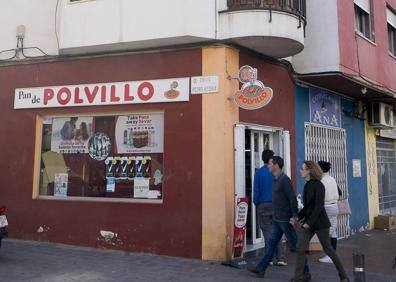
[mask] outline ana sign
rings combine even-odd
[[[66,107],[129,104],[157,103],[172,102],[189,101],[189,78],[176,78],[169,79],[146,81],[105,83],[61,86],[55,86],[31,88],[21,88],[15,89],[14,105],[14,109],[39,108]]]
[[[341,104],[340,97],[334,95],[330,92],[315,88],[310,88],[310,121],[313,123],[319,124],[336,127],[341,127]]]
[[[272,100],[273,94],[273,90],[270,88],[265,86],[261,81],[257,80],[257,70],[249,66],[243,66],[239,71],[238,79],[243,85],[241,89],[235,93],[234,99],[238,106],[244,109],[251,110],[257,109],[265,106]]]

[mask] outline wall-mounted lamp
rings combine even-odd
[[[362,87],[361,90],[361,92],[364,96],[367,92],[367,88],[366,87]]]

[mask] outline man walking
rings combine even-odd
[[[265,276],[265,272],[274,255],[276,246],[278,245],[283,235],[285,235],[290,245],[290,250],[295,251],[297,239],[296,233],[293,227],[289,222],[293,222],[297,220],[297,202],[290,178],[282,171],[284,164],[284,162],[282,158],[278,156],[274,156],[269,160],[268,167],[273,175],[272,190],[273,216],[272,229],[269,244],[264,256],[259,262],[255,268],[247,270],[257,274],[260,278]],[[310,276],[306,262],[304,271],[309,279]]]
[[[254,186],[253,201],[256,207],[258,223],[261,230],[264,236],[265,244],[265,251],[267,253],[271,234],[271,229],[273,217],[272,189],[272,175],[268,167],[268,163],[270,159],[274,156],[274,152],[271,150],[264,150],[262,153],[262,158],[264,165],[259,169],[255,172],[254,181]],[[279,266],[286,266],[287,264],[285,260],[285,252],[280,241],[274,251],[274,256],[276,259],[275,263]]]

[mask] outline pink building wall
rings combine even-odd
[[[387,18],[386,16],[387,4],[396,10],[396,0],[374,0],[371,13],[374,13],[374,23],[375,41],[371,42],[363,37],[355,33],[355,24],[354,5],[353,1],[338,0],[338,13],[339,31],[340,53],[340,71],[354,75],[359,75],[359,73],[366,78],[395,91],[396,91],[396,58],[390,55],[388,49]]]

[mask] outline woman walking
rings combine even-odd
[[[297,243],[296,266],[294,277],[292,281],[301,282],[306,282],[307,280],[304,274],[304,263],[307,250],[311,239],[316,234],[322,246],[324,251],[332,260],[338,272],[341,282],[348,282],[350,281],[340,260],[331,245],[329,234],[330,222],[324,207],[325,191],[324,185],[321,183],[322,171],[317,163],[310,161],[304,161],[301,170],[301,176],[307,181],[304,187],[303,200],[304,208],[300,211],[298,215],[301,225],[297,227],[298,242]]]

